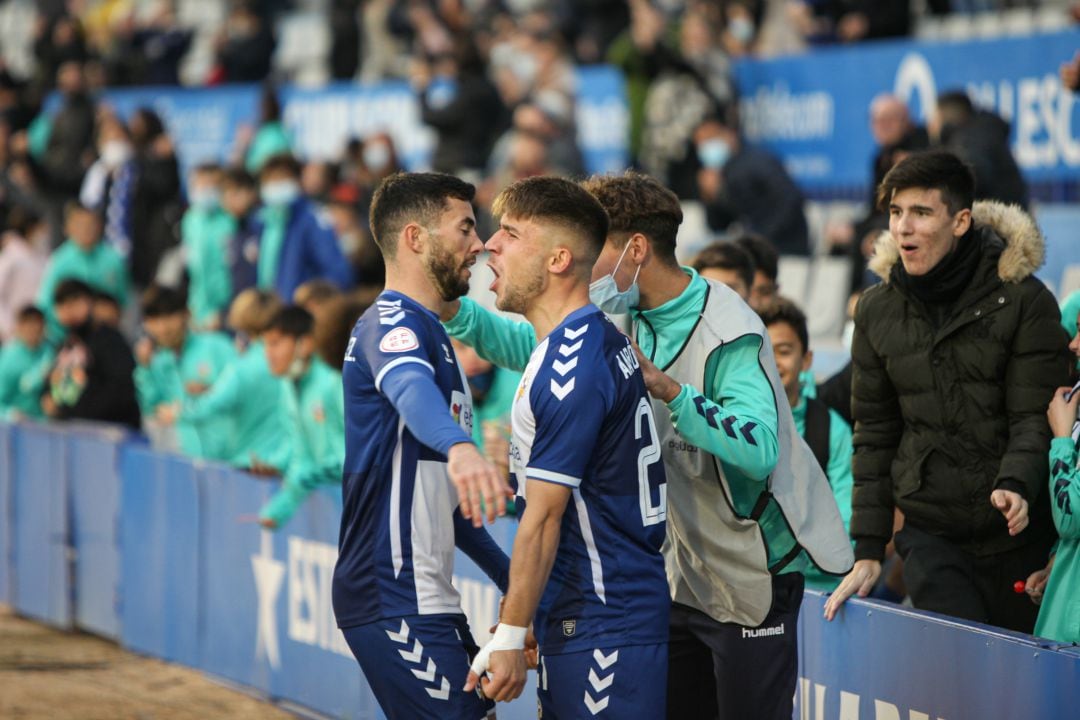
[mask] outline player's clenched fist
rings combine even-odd
[[[462,516],[472,520],[474,526],[481,527],[485,507],[489,524],[494,521],[496,516],[504,516],[506,509],[506,499],[514,494],[494,465],[484,458],[473,443],[460,443],[451,447],[448,456],[448,474],[458,493]]]
[[[524,650],[526,642],[527,628],[500,624],[491,639],[477,654],[472,663],[464,690],[468,692],[473,690],[479,683],[485,696],[497,702],[508,702],[516,698],[521,694],[526,681],[527,665]]]

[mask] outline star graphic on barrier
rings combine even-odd
[[[255,655],[258,659],[264,652],[273,670],[280,668],[280,658],[277,633],[276,612],[277,599],[283,582],[285,571],[284,563],[275,560],[273,556],[273,540],[271,530],[261,530],[260,553],[250,557],[255,580],[258,602],[257,629]]]

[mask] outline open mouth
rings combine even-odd
[[[915,252],[919,249],[917,245],[909,243],[901,243],[900,246],[901,251],[905,254],[910,254]]]
[[[494,276],[494,278],[489,287],[489,290],[494,291],[497,284],[500,278],[500,273],[498,269],[490,262],[486,263],[488,267],[491,271]]]

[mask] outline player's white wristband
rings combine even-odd
[[[488,670],[490,656],[493,651],[518,650],[524,650],[527,627],[512,626],[501,623],[497,626],[492,637],[476,655],[470,668],[477,676],[481,676]]]

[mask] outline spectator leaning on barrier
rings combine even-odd
[[[135,343],[135,357],[138,365],[134,375],[141,411],[148,426],[162,404],[178,403],[205,394],[228,366],[235,361],[236,353],[230,340],[221,333],[189,331],[188,326],[190,316],[184,296],[176,290],[159,286],[150,286],[142,296],[142,313],[146,335]],[[228,460],[232,439],[232,425],[229,417],[224,415],[195,422],[182,417],[176,424],[178,449],[188,456]]]
[[[227,318],[227,325],[248,343],[234,362],[228,365],[206,393],[185,399],[182,405],[162,405],[157,412],[158,420],[166,425],[176,422],[202,423],[211,418],[226,416],[232,420],[233,432],[229,463],[265,475],[279,475],[288,465],[292,447],[287,420],[283,411],[284,383],[270,373],[261,337],[270,320],[281,307],[280,300],[271,292],[250,289],[243,292],[234,300]]]
[[[879,576],[885,546],[892,534],[894,506],[907,518],[894,540],[904,563],[904,577],[915,607],[1024,632],[1032,631],[1037,608],[1012,585],[1044,566],[1053,538],[1046,490],[1049,431],[1044,411],[1053,391],[1067,379],[1066,343],[1054,297],[1032,274],[1043,259],[1043,241],[1032,219],[1018,208],[989,203],[973,204],[974,182],[970,169],[954,154],[940,151],[912,155],[888,173],[878,195],[890,212],[890,233],[879,239],[872,267],[884,281],[863,294],[856,312],[853,346],[854,486],[851,532],[856,542],[857,565],[826,604],[826,617],[833,618],[842,602],[856,591],[865,596]]]
[[[37,307],[27,306],[19,311],[16,317],[13,337],[0,348],[0,419],[40,418],[43,414],[40,400],[46,377],[52,365],[53,351],[45,341],[45,316]]]
[[[213,330],[221,327],[222,317],[232,297],[232,280],[227,262],[228,244],[237,231],[237,220],[221,204],[221,168],[213,163],[196,166],[191,173],[188,192],[190,205],[181,222],[181,237],[188,276],[188,299],[192,323],[196,328]]]
[[[731,242],[717,241],[702,250],[694,261],[693,266],[703,278],[715,280],[724,284],[736,292],[744,302],[749,302],[751,289],[754,285],[755,267],[752,256],[743,248]]]
[[[136,430],[140,428],[140,415],[133,378],[135,363],[129,346],[121,334],[111,327],[96,325],[91,318],[94,290],[81,280],[69,279],[58,284],[53,295],[56,318],[68,333],[57,353],[42,400],[42,408],[48,416],[57,419],[84,419],[124,424]]]
[[[264,347],[270,371],[274,376],[285,379],[282,411],[287,413],[293,444],[293,451],[284,473],[282,487],[260,511],[260,525],[273,529],[283,526],[312,491],[319,485],[340,485],[345,452],[344,439],[345,435],[342,380],[341,373],[328,365],[317,355],[314,340],[314,317],[300,306],[288,306],[277,313],[264,333]]]
[[[827,478],[832,489],[845,529],[849,527],[851,515],[852,476],[851,472],[852,442],[851,428],[838,413],[816,398],[804,396],[801,376],[810,371],[813,361],[813,353],[809,346],[809,337],[805,315],[793,301],[780,297],[759,313],[768,332],[777,366],[799,435],[806,441]],[[825,574],[812,566],[803,571],[807,587],[830,592],[840,583],[839,576]]]
[[[1056,547],[1053,565],[1045,590],[1035,629],[1036,635],[1065,643],[1080,643],[1080,607],[1077,603],[1080,596],[1080,496],[1080,459],[1077,452],[1080,441],[1080,421],[1077,416],[1080,405],[1080,394],[1074,386],[1057,388],[1049,405],[1047,413],[1052,435],[1049,458],[1050,472],[1049,488],[1052,516],[1060,538]],[[1074,331],[1069,347],[1074,357],[1080,360],[1080,335]],[[1073,307],[1072,321],[1077,322],[1077,312]]]
[[[276,290],[281,298],[291,298],[296,288],[305,281],[319,277],[331,280],[344,290],[352,286],[353,280],[351,268],[341,251],[328,219],[316,211],[300,191],[300,165],[291,155],[277,155],[266,161],[260,174],[260,193],[264,206],[257,264],[257,288]]]

